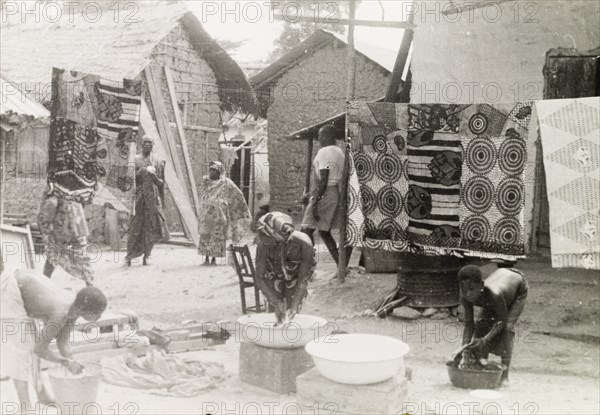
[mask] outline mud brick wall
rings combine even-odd
[[[160,75],[161,89],[173,137],[178,137],[175,115],[170,104],[170,95],[162,67],[169,66],[174,81],[178,103],[182,115],[184,115],[184,103],[186,103],[184,125],[222,129],[221,108],[216,76],[206,60],[202,58],[201,52],[194,48],[185,30],[180,25],[172,31],[156,46],[151,55],[153,69],[155,76]],[[202,177],[208,173],[208,162],[219,159],[220,152],[218,142],[220,133],[191,128],[186,128],[185,133],[189,155],[198,194],[202,194]],[[179,232],[183,231],[180,217],[172,196],[167,192],[165,196],[165,214],[170,231]],[[152,116],[156,119],[144,76],[144,95]],[[178,157],[183,170],[187,171],[182,148],[178,144]],[[190,190],[189,199],[193,204],[193,197]]]
[[[105,244],[105,220],[104,207],[97,205],[89,205],[84,208],[86,219],[90,233],[88,238],[89,242],[102,245]]]
[[[299,223],[302,218],[302,200],[305,176],[307,143],[303,141],[289,141],[285,137],[297,130],[308,127],[345,111],[346,104],[347,62],[347,49],[345,45],[336,45],[332,43],[306,57],[277,80],[276,84],[271,87],[272,101],[268,109],[268,137],[269,177],[271,194],[270,203],[271,209],[290,214]],[[385,95],[389,73],[384,69],[357,53],[356,87],[355,96],[356,100],[375,100]],[[319,145],[315,143],[314,152],[318,151]]]
[[[4,209],[7,214],[26,214],[29,223],[37,223],[37,215],[47,188],[46,177],[30,177],[16,176],[12,175],[11,177],[7,177],[3,187]]]

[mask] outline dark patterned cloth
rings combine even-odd
[[[232,239],[236,244],[250,227],[251,215],[243,194],[233,181],[226,177],[223,164],[215,160],[211,165],[219,171],[221,175],[219,179],[213,180],[208,176],[204,176],[203,185],[204,189],[201,196],[200,205],[201,214],[198,219],[198,231],[200,240],[198,246],[198,254],[209,257],[226,257],[226,239]]]
[[[292,218],[280,212],[270,212],[263,216],[258,223],[256,267],[256,284],[274,307],[278,323],[287,322],[286,318],[290,320],[300,311],[304,300],[308,293],[308,284],[312,279],[316,265],[314,248],[310,239],[305,233],[295,231]]]
[[[414,243],[433,246],[456,247],[460,241],[458,208],[460,200],[462,165],[461,141],[458,135],[461,106],[423,105],[408,106],[409,122],[407,134],[408,156],[408,182],[409,186],[405,202],[409,219],[408,230]]]
[[[46,260],[54,266],[61,266],[69,275],[83,280],[88,284],[92,284],[94,279],[88,255],[87,239],[89,232],[83,208],[80,203],[53,196],[48,196],[43,199],[37,218],[45,248]]]
[[[521,104],[498,104],[494,106],[482,104],[469,106],[463,113],[463,119],[468,123],[462,134],[462,140],[464,164],[461,180],[461,206],[459,211],[461,235],[461,247],[469,250],[518,255],[524,255],[524,211],[525,193],[524,186],[527,150],[528,125],[532,107]]]
[[[531,112],[531,104],[464,105],[367,103],[359,102],[348,109],[349,127],[353,147],[349,178],[347,244],[394,251],[463,256],[467,255],[511,259],[524,255],[524,178],[527,156],[527,133]]]
[[[137,183],[135,205],[135,214],[132,218],[128,233],[128,250],[126,261],[143,255],[149,257],[155,244],[161,240],[169,238],[162,207],[162,203],[160,195],[164,185],[164,165],[151,154],[147,157],[140,155],[136,156],[135,165],[137,170],[136,179]],[[149,166],[153,169],[153,173],[148,171]]]
[[[106,80],[94,75],[54,68],[53,72],[52,97],[53,105],[50,132],[48,175],[56,196],[86,204],[91,203],[99,184],[104,185],[128,207],[132,207],[135,183],[133,165],[135,153],[135,141],[138,131],[141,100],[141,83],[128,80],[118,82]]]

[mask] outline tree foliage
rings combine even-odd
[[[240,40],[239,40],[217,39],[216,41],[228,54],[232,54],[238,51],[238,49],[244,45],[247,41],[246,39]]]
[[[340,33],[345,33],[345,26],[335,21],[347,15],[348,5],[348,0],[341,1],[321,0],[271,0],[276,14],[283,14],[286,18],[283,31],[279,37],[275,42],[275,48],[269,58],[269,62],[273,62],[278,59],[290,50],[307,38],[318,29],[325,29]],[[308,22],[293,22],[297,16],[309,17],[314,21]],[[355,3],[360,2],[356,0]]]

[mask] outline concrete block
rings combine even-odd
[[[240,346],[240,359],[239,374],[241,380],[248,383],[274,392],[283,394],[296,392],[296,378],[314,366],[312,358],[305,352],[304,348],[286,349],[277,349],[261,347],[250,343],[242,342]]]
[[[403,375],[398,375],[383,382],[369,385],[349,385],[337,383],[325,378],[314,368],[299,376],[296,382],[296,387],[297,400],[300,405],[311,408],[317,407],[323,410],[334,408],[338,414],[396,414],[401,413],[403,405],[408,395],[408,381]]]

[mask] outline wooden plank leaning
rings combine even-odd
[[[165,165],[165,179],[167,187],[172,195],[183,222],[184,226],[196,246],[199,242],[198,225],[198,220],[190,202],[187,190],[170,162]],[[142,101],[141,107],[140,122],[145,132],[151,135],[158,136],[157,130],[146,103]],[[157,156],[162,159],[170,158],[164,144],[161,140],[156,140],[154,147],[154,151]]]
[[[145,73],[148,84],[150,94],[160,138],[166,144],[169,151],[169,156],[166,160],[171,161],[171,163],[174,167],[178,177],[185,178],[178,155],[174,140],[171,133],[164,103],[164,99],[158,83],[159,78],[156,77],[150,65],[145,68]]]
[[[185,163],[188,174],[189,182],[191,187],[191,191],[197,216],[200,216],[199,204],[199,200],[197,188],[188,148],[185,133],[176,95],[176,92],[174,83],[170,68],[168,66],[164,66],[164,71],[170,96],[170,98],[177,125],[177,129],[181,144]]]

